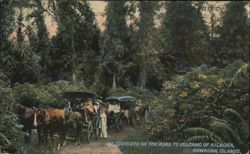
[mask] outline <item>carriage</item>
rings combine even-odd
[[[63,97],[67,102],[68,106],[67,107],[69,111],[77,112],[81,114],[81,127],[80,132],[85,131],[87,131],[87,142],[89,143],[93,135],[95,135],[95,138],[98,139],[100,134],[99,124],[100,120],[99,111],[95,112],[91,111],[91,112],[89,115],[86,109],[86,104],[89,103],[91,104],[87,104],[92,106],[97,97],[95,94],[89,92],[69,91],[70,92],[65,92],[63,93]],[[93,109],[91,106],[90,110],[94,110]]]
[[[131,96],[109,96],[111,97],[107,97],[104,101],[106,105],[109,109],[110,111],[110,105],[118,105],[120,108],[120,112],[115,113],[109,111],[108,118],[108,127],[109,129],[113,127],[116,131],[120,131],[123,125],[126,124],[133,124],[134,106],[135,106],[136,98]]]

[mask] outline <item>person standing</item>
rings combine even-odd
[[[103,106],[100,110],[100,116],[101,118],[99,127],[101,130],[101,132],[100,137],[103,138],[107,138],[108,137],[107,132],[107,119],[106,110]]]

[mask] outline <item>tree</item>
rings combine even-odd
[[[0,3],[0,69],[4,71],[6,71],[5,64],[8,63],[7,59],[8,55],[8,51],[12,49],[12,46],[9,40],[8,39],[10,34],[13,30],[14,16],[14,9],[10,6],[14,3],[13,1],[1,0]]]
[[[128,50],[126,42],[128,38],[127,35],[127,30],[128,30],[126,22],[126,18],[127,8],[125,5],[126,1],[109,1],[106,8],[106,16],[107,16],[105,25],[106,27],[105,31],[103,35],[102,47],[102,51],[101,55],[102,59],[99,72],[103,72],[104,74],[106,71],[106,77],[102,78],[104,79],[103,83],[107,86],[110,87],[111,83],[114,90],[118,84],[121,85],[122,79],[128,67],[130,66],[127,59],[130,57],[127,57]],[[105,76],[103,73],[101,76]]]
[[[42,6],[42,0],[35,0],[36,10],[32,13],[34,14],[37,31],[37,46],[35,50],[35,52],[40,58],[40,59],[39,63],[41,68],[40,72],[41,78],[40,76],[40,80],[46,80],[47,76],[47,61],[49,46],[49,39],[48,34],[47,27],[45,23],[44,17],[44,13],[45,9]]]
[[[207,62],[208,43],[207,45],[208,40],[208,36],[207,29],[202,17],[201,12],[201,6],[196,7],[192,5],[192,2],[179,2],[181,1],[176,2],[172,1],[166,3],[166,12],[161,25],[161,32],[163,41],[163,50],[166,54],[174,56],[169,58],[168,58],[170,63],[176,63],[172,59],[174,58],[176,62],[177,68],[181,68],[188,65],[195,65]]]
[[[77,66],[76,71],[78,72],[76,77],[77,81],[84,81],[85,85],[88,87],[90,87],[94,81],[94,77],[98,64],[98,57],[100,54],[99,39],[100,41],[100,31],[97,25],[94,12],[92,11],[88,2],[84,1],[83,3],[79,3],[78,5],[78,9],[81,15],[82,20],[80,20],[79,24],[80,25],[76,27],[75,41],[76,55],[76,64]]]
[[[93,66],[98,64],[92,60],[99,54],[99,35],[100,31],[97,27],[97,24],[95,20],[95,16],[90,7],[88,1],[57,1],[57,10],[56,14],[58,18],[58,32],[57,36],[52,39],[53,45],[53,51],[50,52],[50,57],[49,64],[51,77],[55,72],[59,75],[54,80],[63,79],[70,80],[74,82],[78,80],[85,81],[90,85],[93,79],[94,74],[94,70]]]
[[[18,46],[22,46],[22,44],[24,40],[24,36],[22,30],[23,25],[22,27],[23,16],[22,7],[20,10],[20,13],[17,20],[18,20],[18,24],[17,22],[18,26],[17,33],[17,40]]]
[[[157,31],[155,27],[154,20],[154,19],[156,12],[156,8],[159,6],[157,2],[149,1],[142,1],[139,3],[140,19],[139,23],[138,28],[139,26],[137,45],[138,43],[138,57],[140,64],[140,84],[139,84],[142,89],[145,88],[148,83],[158,77],[158,78],[163,74],[161,63],[159,57],[159,53],[157,50],[157,45],[156,47],[157,39]],[[155,76],[149,75],[151,74],[155,74]]]
[[[1,11],[0,18],[1,18],[0,23],[0,58],[1,56],[0,62],[1,70],[7,75],[9,79],[11,84],[13,84],[17,82],[36,82],[37,80],[36,75],[36,63],[33,54],[28,52],[27,48],[26,47],[23,42],[24,38],[22,30],[22,15],[21,13],[18,19],[18,30],[17,37],[18,45],[20,46],[14,46],[11,41],[8,40],[9,36],[13,31],[14,19],[14,10],[12,6],[12,5],[16,6],[15,1],[0,1],[0,7]]]
[[[246,2],[240,1],[237,1],[233,2],[229,2],[226,6],[226,10],[222,18],[222,26],[220,34],[220,36],[218,44],[219,48],[218,47],[219,56],[221,60],[230,61],[233,59],[243,59],[244,61],[248,61],[249,59],[249,53],[250,49],[249,46],[250,38],[250,34],[249,25],[247,25],[247,13],[245,8]]]

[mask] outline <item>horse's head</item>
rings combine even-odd
[[[38,108],[35,108],[34,111],[34,123],[33,123],[35,127],[41,126],[44,122],[45,121],[46,111],[42,109]]]

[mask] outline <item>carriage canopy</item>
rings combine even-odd
[[[74,107],[81,105],[82,103],[87,104],[85,103],[89,100],[87,99],[93,99],[95,98],[95,94],[94,94],[90,92],[84,92],[74,91],[70,91],[68,92],[64,92],[63,94],[63,98],[69,101],[70,101],[70,102],[73,108]]]
[[[127,104],[134,104],[136,100],[136,98],[131,96],[109,96],[111,97],[107,97],[105,100],[105,102],[113,101],[117,101],[121,103],[122,104],[126,103]]]

